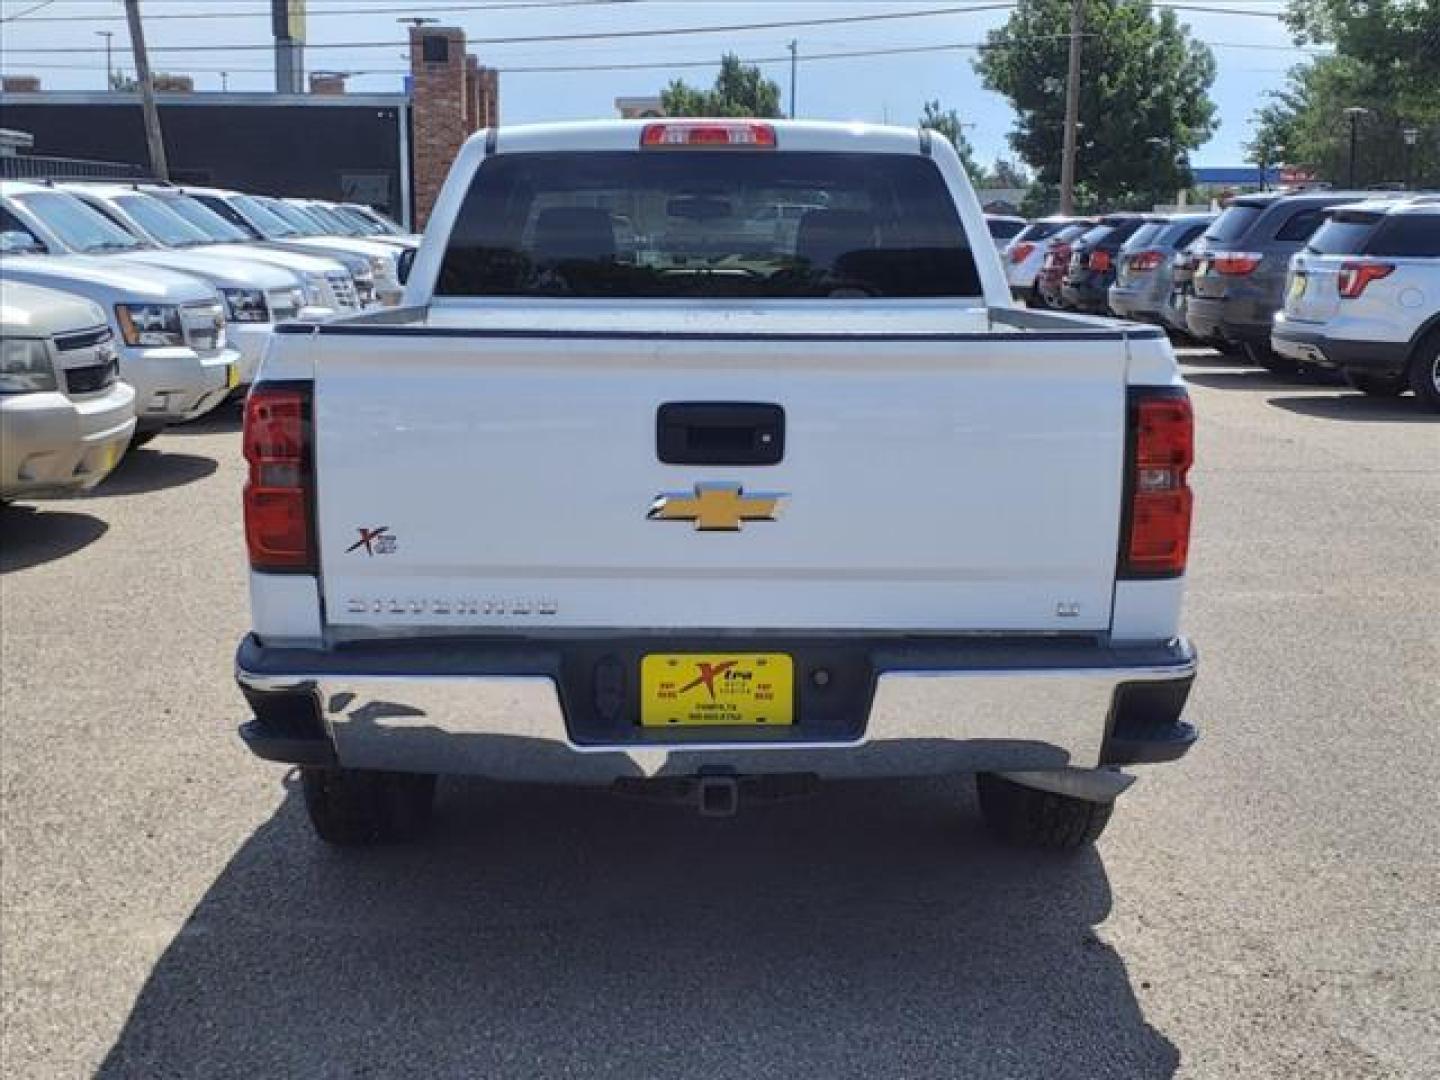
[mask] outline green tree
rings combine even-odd
[[[1440,102],[1425,103],[1423,94],[1402,91],[1390,68],[1382,70],[1349,55],[1319,57],[1290,71],[1286,86],[1255,114],[1255,133],[1247,146],[1247,157],[1258,164],[1263,157],[1305,169],[1321,180],[1342,186],[1349,180],[1350,122],[1344,110],[1354,107],[1366,109],[1357,126],[1355,183],[1360,186],[1400,184],[1409,177],[1422,184],[1440,183],[1440,152],[1434,131],[1440,122]],[[1403,133],[1408,127],[1416,131],[1416,146],[1407,147]]]
[[[1058,184],[1044,182],[1036,180],[1029,186],[1019,208],[1019,213],[1028,218],[1037,218],[1052,215],[1059,212],[1060,201]],[[1094,192],[1083,184],[1077,184],[1074,194],[1075,209],[1077,213],[1084,214],[1095,213],[1099,208],[1099,201]]]
[[[1170,199],[1177,190],[1191,185],[1187,153],[1206,142],[1216,127],[1215,109],[1207,94],[1216,74],[1213,55],[1169,9],[1155,12],[1148,0],[1086,0],[1079,109],[1081,128],[1076,177],[1102,204],[1141,206]],[[987,88],[1007,97],[1018,115],[1009,143],[1044,184],[1058,184],[1064,134],[1065,92],[1071,0],[1020,0],[1005,26],[990,32],[975,66]]]
[[[943,109],[938,99],[925,102],[921,116],[918,122],[920,127],[932,130],[942,135],[952,144],[973,184],[977,187],[987,186],[989,180],[983,167],[975,159],[973,147],[964,133],[964,125],[955,109]]]
[[[1290,0],[1286,20],[1300,44],[1332,44],[1338,53],[1385,73],[1395,90],[1401,106],[1417,104],[1406,99],[1418,96],[1420,105],[1433,105],[1440,94],[1440,4],[1433,0]]]
[[[776,118],[780,116],[780,89],[777,83],[764,77],[757,66],[742,64],[737,55],[728,53],[722,57],[721,68],[711,89],[707,91],[695,88],[679,79],[674,80],[661,92],[662,104],[666,114],[673,116],[752,117]]]
[[[1290,0],[1286,18],[1299,44],[1333,45],[1336,55],[1319,58],[1292,71],[1286,87],[1256,114],[1257,130],[1249,151],[1256,158],[1274,141],[1286,147],[1286,160],[1312,167],[1321,178],[1339,183],[1349,178],[1349,126],[1344,110],[1354,107],[1367,109],[1357,131],[1356,180],[1365,185],[1397,183],[1412,175],[1420,183],[1440,183],[1440,0]],[[1415,146],[1407,146],[1403,133],[1409,128],[1415,131]]]
[[[998,156],[989,171],[989,178],[993,186],[997,188],[1027,188],[1030,183],[1030,178],[1018,164],[1011,159]]]

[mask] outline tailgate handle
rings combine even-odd
[[[723,402],[673,402],[660,405],[657,416],[657,454],[662,463],[678,465],[757,466],[778,464],[784,456],[785,411],[776,404]]]

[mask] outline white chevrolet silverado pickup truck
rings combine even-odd
[[[430,814],[437,774],[613,786],[728,814],[747,799],[802,792],[820,778],[976,774],[982,814],[1004,840],[1058,849],[1092,842],[1132,778],[1121,766],[1179,759],[1198,734],[1181,716],[1197,664],[1178,628],[1191,523],[1192,410],[1161,329],[1015,308],[979,205],[952,146],[930,132],[828,123],[667,120],[516,127],[479,134],[460,152],[409,271],[403,308],[278,329],[247,405],[245,511],[254,628],[237,651],[237,678],[253,714],[240,733],[257,756],[300,766],[309,817],[322,839],[347,844],[412,836]],[[760,245],[746,224],[767,205],[807,205],[797,228]]]

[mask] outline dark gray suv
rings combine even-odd
[[[1275,313],[1282,308],[1289,261],[1323,223],[1327,207],[1363,200],[1364,194],[1330,191],[1247,195],[1233,200],[1195,244],[1192,292],[1186,308],[1186,322],[1192,335],[1209,343],[1238,345],[1251,362],[1278,372],[1295,372],[1298,364],[1271,351],[1270,341]]]

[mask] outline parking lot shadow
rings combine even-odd
[[[1269,398],[1267,403],[1280,409],[1307,416],[1361,423],[1374,422],[1440,423],[1440,415],[1426,409],[1421,402],[1412,397],[1380,398],[1354,392],[1324,396],[1294,396]]]
[[[166,428],[161,439],[173,436],[209,435],[239,432],[243,425],[243,403],[240,399],[224,403],[198,419],[187,423],[173,425]]]
[[[1142,1017],[1121,959],[1093,930],[1111,909],[1108,882],[1098,853],[1047,858],[997,849],[981,832],[968,784],[887,782],[828,785],[814,799],[750,807],[725,820],[585,790],[456,782],[443,786],[435,832],[420,846],[341,853],[313,840],[294,792],[239,850],[159,959],[98,1075],[105,1078],[169,1076],[680,1077],[1111,1077],[1141,1080],[1174,1075],[1179,1052]]]
[[[101,538],[108,530],[108,524],[88,514],[38,508],[9,506],[0,509],[0,574],[26,569],[68,556]]]
[[[219,465],[213,458],[147,447],[131,449],[116,470],[84,497],[99,498],[150,493],[177,487],[204,479],[217,471]]]
[[[1274,390],[1295,389],[1304,385],[1303,381],[1297,378],[1282,378],[1262,368],[1238,367],[1234,370],[1218,371],[1188,372],[1184,374],[1184,381],[1212,389],[1231,390]]]

